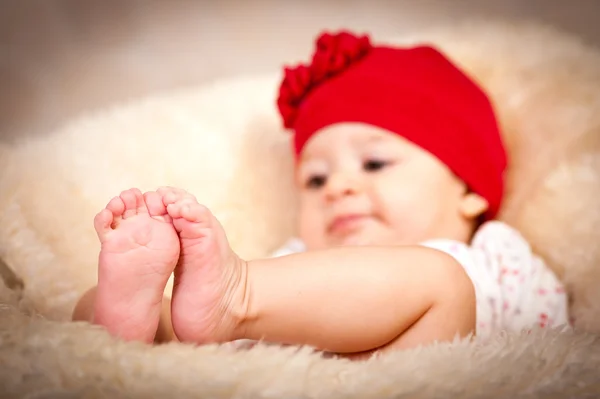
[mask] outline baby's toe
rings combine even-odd
[[[173,204],[168,205],[167,209],[173,220],[173,225],[181,239],[195,239],[204,237],[206,233],[206,229],[211,227],[211,215],[209,211],[205,206],[201,205],[194,201],[190,200],[183,200]]]
[[[111,226],[113,222],[114,218],[113,213],[109,209],[105,208],[96,215],[94,219],[94,227],[101,242],[103,241],[106,234],[112,230]]]
[[[208,209],[204,206],[198,203],[190,202],[185,202],[182,206],[181,212],[181,216],[188,221],[197,223],[207,221],[210,216]]]
[[[147,212],[147,210],[141,191],[137,189],[130,189],[123,192],[119,195],[124,205],[125,209],[123,213],[123,218],[127,219],[128,218],[135,215],[139,212]]]
[[[106,207],[106,209],[110,211],[113,215],[113,217],[117,218],[122,216],[125,210],[125,205],[121,197],[113,197],[109,202]]]
[[[190,212],[190,207],[201,206],[197,202],[188,198],[184,198],[174,203],[167,204],[167,211],[170,216],[175,219],[182,218],[188,220],[187,216],[191,215]],[[193,219],[188,221],[194,221]]]
[[[186,191],[178,188],[168,187],[161,187],[156,191],[161,195],[163,202],[165,206],[175,203],[184,199],[196,200],[196,198],[192,195]]]
[[[144,199],[150,215],[153,218],[165,221],[170,221],[170,216],[168,215],[166,207],[163,202],[161,195],[157,192],[148,192],[144,194]]]
[[[142,193],[139,189],[135,188],[134,188],[130,190],[134,193],[136,202],[136,213],[138,214],[145,213],[149,213],[145,199]]]

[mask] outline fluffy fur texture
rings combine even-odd
[[[4,397],[32,394],[137,397],[343,397],[384,398],[407,394],[413,397],[496,397],[555,396],[592,397],[600,393],[600,325],[597,317],[600,300],[600,249],[597,245],[600,211],[600,54],[571,36],[537,25],[485,22],[453,26],[393,41],[401,44],[427,41],[437,44],[487,88],[498,109],[512,161],[508,182],[509,195],[500,218],[519,228],[565,282],[573,299],[572,310],[578,328],[576,332],[547,331],[524,335],[500,333],[490,345],[459,342],[397,353],[364,363],[322,358],[308,349],[259,346],[239,353],[226,346],[195,347],[175,344],[154,347],[116,341],[99,328],[83,323],[67,323],[78,296],[95,282],[98,244],[92,225],[93,216],[116,193],[134,185],[144,190],[163,185],[180,186],[192,192],[222,220],[233,247],[244,257],[264,256],[294,233],[294,207],[289,136],[282,133],[273,103],[279,75],[237,78],[178,93],[165,94],[82,117],[59,130],[0,149],[0,256],[14,274],[4,267],[7,284],[0,284],[0,386]]]

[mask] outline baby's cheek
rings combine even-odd
[[[388,219],[392,222],[396,221],[401,222],[408,218],[413,214],[420,211],[425,206],[426,208],[426,201],[413,194],[416,194],[409,189],[403,190],[399,187],[393,187],[383,193],[379,198],[379,207],[382,214],[386,215]]]
[[[411,243],[418,242],[427,230],[431,229],[431,224],[435,222],[437,212],[432,205],[432,199],[424,198],[418,196],[414,196],[412,192],[407,191],[405,195],[398,195],[385,202],[383,213],[387,227],[399,243]]]

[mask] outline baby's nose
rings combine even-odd
[[[355,195],[360,191],[361,187],[360,179],[350,174],[345,174],[340,173],[336,174],[333,174],[329,176],[326,188],[326,195],[329,200],[334,200],[344,196]]]

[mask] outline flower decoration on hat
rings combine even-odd
[[[315,51],[310,65],[300,64],[294,67],[285,67],[284,72],[284,78],[280,87],[277,103],[285,128],[293,128],[297,117],[299,107],[306,96],[322,82],[341,73],[353,64],[361,59],[371,50],[372,46],[368,36],[358,36],[345,31],[334,34],[325,32],[317,39]]]

